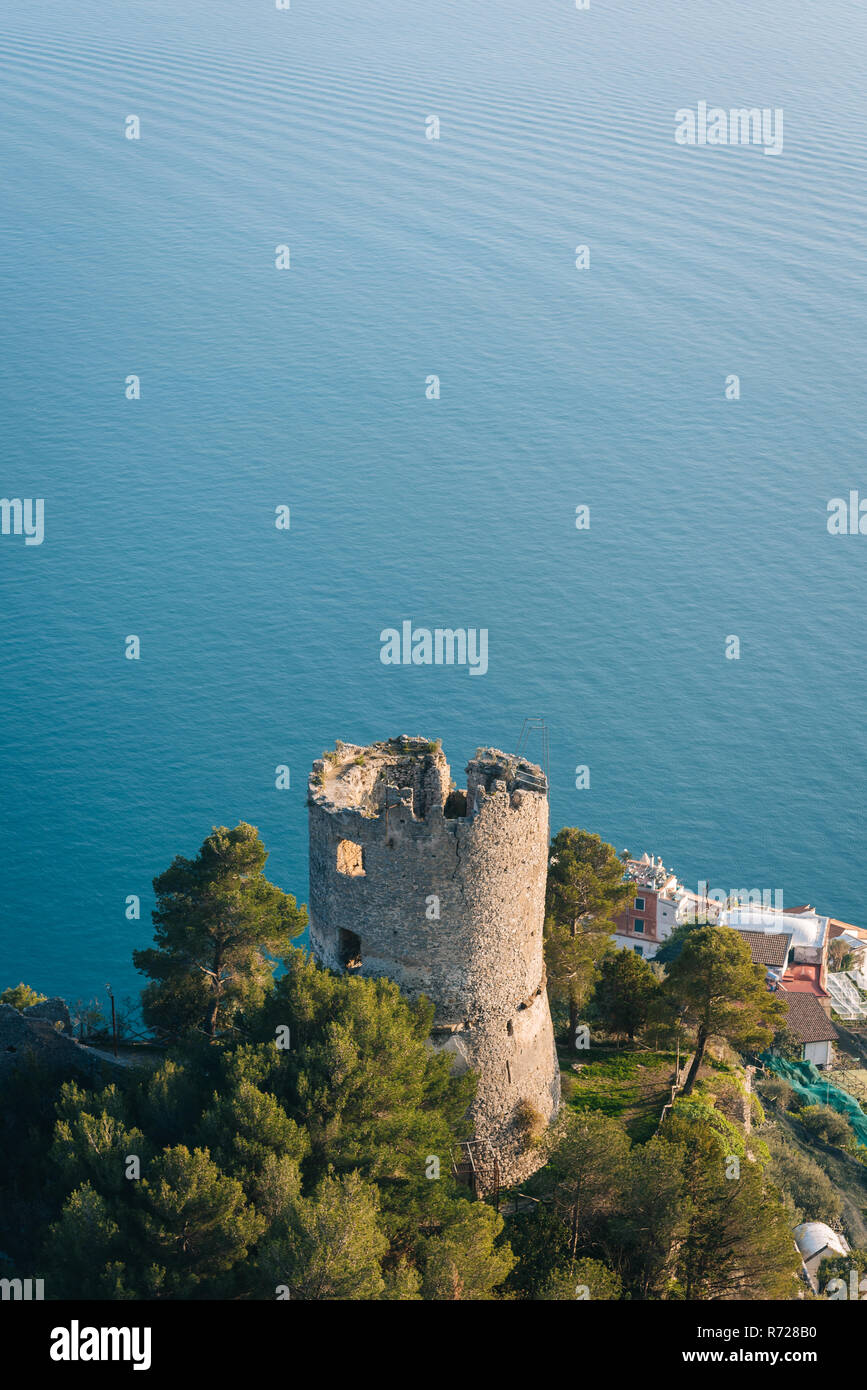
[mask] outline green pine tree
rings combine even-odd
[[[625,1033],[631,1042],[637,1034],[645,1025],[653,998],[659,992],[660,984],[649,962],[631,950],[621,950],[603,959],[593,996],[593,1002],[603,1026],[611,1033]]]
[[[133,952],[134,964],[153,981],[142,993],[143,1016],[147,1025],[171,1037],[202,1033],[212,1041],[230,1029],[239,1012],[260,1005],[270,987],[277,963],[306,924],[306,910],[265,878],[263,871],[267,856],[256,829],[242,822],[236,828],[216,827],[193,860],[177,856],[168,870],[153,881],[158,904],[153,913],[156,947]]]
[[[574,1043],[580,1009],[590,990],[602,958],[614,948],[611,938],[617,915],[628,905],[635,887],[624,880],[624,866],[613,847],[594,834],[575,828],[563,828],[551,842],[546,896],[545,955],[549,990],[553,1004],[568,1007],[570,1042]]]
[[[737,932],[727,927],[711,926],[696,931],[687,938],[680,954],[670,967],[664,985],[664,993],[697,1031],[695,1052],[683,1090],[684,1095],[691,1094],[711,1036],[722,1037],[737,1049],[760,1049],[769,1045],[776,1030],[785,1020],[786,1012],[784,1003],[767,989],[764,967],[752,963],[749,947]]]

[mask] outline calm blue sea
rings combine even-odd
[[[45,498],[45,543],[0,535],[0,844],[0,986],[21,980],[72,999],[140,988],[129,953],[150,940],[151,879],[178,853],[193,854],[213,824],[249,820],[261,828],[274,881],[307,899],[305,782],[310,762],[338,737],[359,742],[404,732],[441,738],[457,776],[479,743],[514,748],[525,715],[545,715],[551,734],[552,823],[586,825],[622,848],[660,853],[688,884],[771,889],[864,925],[866,537],[827,534],[827,501],[867,485],[864,455],[867,14],[861,0],[794,6],[790,0],[591,0],[496,0],[291,0],[201,0],[25,6],[4,0],[0,27],[3,496]],[[699,103],[784,108],[784,151],[677,146],[674,112]],[[379,632],[403,622],[489,630],[489,670],[381,665]],[[141,894],[142,920],[126,920],[126,895]],[[276,506],[291,507],[291,531],[274,528]],[[127,635],[141,637],[141,660],[124,659]],[[127,375],[141,376],[141,400],[125,399]],[[279,244],[291,247],[291,270],[274,268]],[[590,246],[590,269],[575,269],[576,245]],[[590,765],[590,789],[575,789],[576,766]],[[589,531],[574,528],[579,504],[591,506]],[[291,767],[291,788],[275,789],[277,765]],[[740,400],[723,395],[730,373],[741,377]],[[741,659],[724,658],[727,636],[740,637]],[[440,140],[424,138],[428,116],[440,117]],[[131,114],[141,121],[140,141],[123,135]],[[442,396],[426,399],[425,380],[435,373]]]

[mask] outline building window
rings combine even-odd
[[[640,956],[643,956],[643,947],[640,945],[634,945],[633,948],[634,952]]]
[[[338,841],[336,865],[338,872],[348,876],[363,876],[365,872],[363,865],[363,853],[361,845],[355,843],[349,840]]]
[[[645,899],[642,897],[636,897],[634,900],[634,906],[635,910],[642,912],[645,910]]]
[[[348,972],[358,972],[362,966],[360,937],[355,933],[345,929],[340,929],[338,946],[340,962],[343,969]]]
[[[644,934],[645,928],[645,919],[636,917],[633,920],[632,926],[635,933],[640,934]]]

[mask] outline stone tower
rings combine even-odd
[[[542,938],[548,851],[547,783],[539,767],[493,749],[479,749],[467,768],[467,791],[456,790],[440,745],[405,736],[366,747],[337,743],[335,751],[314,763],[309,785],[310,831],[310,941],[318,960],[332,969],[391,978],[408,996],[426,995],[436,1008],[432,1045],[452,1051],[454,1070],[472,1068],[479,1074],[477,1095],[467,1118],[467,1135],[486,1142],[497,1155],[502,1186],[522,1181],[540,1165],[539,1153],[528,1143],[528,1128],[550,1121],[559,1105],[559,1073],[545,981]]]

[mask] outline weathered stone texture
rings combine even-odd
[[[63,1002],[54,999],[20,1012],[10,1005],[0,1004],[0,1081],[16,1069],[33,1061],[49,1072],[94,1082],[100,1080],[104,1073],[104,1065],[100,1059],[54,1024],[68,1022],[68,1012]]]
[[[62,1033],[71,1033],[72,1028],[69,1010],[65,1001],[61,998],[55,996],[30,1006],[22,1010],[23,1016],[30,1021],[43,1021],[59,1025]]]
[[[467,769],[467,797],[453,789],[449,767],[439,745],[407,738],[364,747],[342,744],[315,765],[310,781],[310,939],[315,954],[327,967],[394,979],[408,995],[425,994],[437,1007],[432,1044],[453,1052],[455,1067],[471,1067],[479,1073],[478,1095],[468,1116],[467,1134],[488,1140],[497,1153],[503,1184],[521,1181],[540,1164],[536,1151],[526,1147],[515,1111],[528,1101],[547,1123],[559,1104],[559,1073],[544,977],[542,938],[548,842],[547,790],[540,768],[494,749],[479,749]]]

